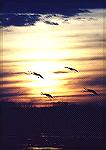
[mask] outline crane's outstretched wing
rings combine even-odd
[[[52,98],[54,97],[50,94],[41,92],[41,95],[44,95],[48,97],[48,98]]]
[[[68,69],[71,70],[78,72],[79,71],[75,69],[70,67],[63,67]]]
[[[28,71],[28,72],[24,74],[31,75],[36,75],[39,79],[39,77],[43,79],[45,78],[40,74],[32,71]]]
[[[40,74],[38,74],[39,77],[43,79],[45,78]]]
[[[85,90],[82,92],[90,92],[94,94],[94,95],[98,95],[98,94],[95,90],[84,88]]]

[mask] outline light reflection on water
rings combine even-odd
[[[49,147],[31,147],[27,148],[27,150],[62,150],[62,148]]]
[[[73,136],[68,135],[70,136],[49,135],[49,137],[47,134],[43,133],[42,132],[41,136],[37,136],[33,138],[28,138],[30,137],[20,139],[20,141],[17,137],[13,136],[9,136],[7,140],[4,138],[3,150],[63,150],[69,148],[69,150],[74,150],[80,147],[82,148],[85,147],[85,148],[81,150],[89,150],[89,147],[94,147],[96,150],[98,147],[99,146],[101,150],[103,146],[103,141],[104,141],[102,136],[89,136],[89,137],[84,135],[84,136],[77,135],[75,136],[71,135]],[[7,144],[4,143],[8,142],[7,143]]]

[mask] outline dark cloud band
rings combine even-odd
[[[1,22],[0,21],[0,26],[6,27],[7,26],[13,26],[11,25],[16,26],[26,26],[35,25],[33,24],[39,20],[40,19],[38,19],[40,15],[34,14],[24,14],[20,13],[10,14],[6,13],[8,14],[0,14]]]
[[[47,24],[52,25],[60,25],[56,22],[51,21],[49,20],[53,17],[59,17],[58,15],[60,14],[64,21],[67,20],[65,19],[71,16],[79,15],[79,13],[90,13],[90,11],[86,9],[70,9],[70,13],[68,14],[63,13],[54,11],[55,12],[51,12],[51,13],[47,11],[46,13],[45,11],[40,13],[41,12],[31,13],[1,13],[0,16],[0,26],[4,27],[11,26],[27,26],[34,25],[36,22],[41,21]],[[42,16],[45,14],[46,15],[44,19],[42,19]]]

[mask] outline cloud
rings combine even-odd
[[[67,19],[66,18],[77,15],[80,13],[85,13],[83,12],[87,13],[89,12],[90,14],[90,11],[88,10],[83,9],[85,10],[77,9],[79,10],[74,9],[76,10],[70,10],[70,15],[67,16],[67,15],[59,13],[54,12],[50,13],[44,12],[46,13],[41,12],[43,13],[1,13],[0,16],[0,26],[4,27],[13,26],[30,26],[34,25],[39,21],[41,21],[48,24],[53,25],[60,25],[58,24],[60,23],[56,22],[50,20],[54,18],[53,17],[61,19],[65,22],[66,22],[69,20]]]
[[[34,25],[34,23],[38,21],[39,15],[37,14],[28,14],[18,13],[15,13],[11,14],[0,14],[1,21],[0,22],[0,26],[6,27],[7,26],[13,26],[11,25],[16,26],[25,26]]]
[[[68,87],[66,88],[74,89],[74,90],[78,88],[80,88],[82,91],[84,87],[87,88],[92,88],[90,89],[94,88],[99,90],[103,92],[104,91],[102,91],[104,86],[106,83],[106,77],[102,76],[104,75],[98,76],[96,76],[92,77],[94,76],[84,75],[85,76],[81,76],[74,79],[70,77],[71,78],[67,78],[67,83],[64,84],[64,86]]]
[[[100,48],[98,47],[103,48],[104,47],[106,42],[106,38],[105,37],[104,38],[101,30],[101,33],[94,33],[90,34],[92,33],[87,33],[85,37],[85,34],[81,33],[82,34],[76,33],[78,34],[71,34],[73,35],[69,34],[65,35],[66,36],[63,35],[64,38],[68,39],[69,38],[73,40],[76,40],[77,37],[77,44],[75,41],[74,45],[73,45],[68,46],[64,47],[70,50],[72,48],[77,49],[75,50],[83,48],[81,49],[89,49],[90,51],[90,47],[92,51],[92,48]]]
[[[89,43],[85,42],[86,43],[82,42],[78,44],[72,46],[66,47],[68,51],[69,48],[69,50],[73,48],[77,50],[82,49],[89,49],[90,50],[91,48],[91,51],[94,47],[94,49],[97,48],[101,48],[99,49],[103,48],[103,43],[101,42],[90,42],[92,43],[88,42]]]
[[[12,1],[12,0],[8,2],[8,1],[5,0],[1,3],[3,3],[3,8],[4,9],[0,10],[1,13],[0,14],[1,21],[0,22],[0,26],[4,27],[13,26],[30,26],[35,25],[38,21],[42,21],[45,23],[52,25],[58,25],[60,24],[56,21],[49,20],[52,19],[50,18],[57,17],[63,19],[63,22],[67,22],[69,17],[75,16],[79,16],[77,17],[80,18],[80,15],[84,13],[91,13],[91,11],[87,9],[91,8],[83,5],[82,5],[78,2],[77,4],[73,2],[63,0],[65,1],[61,2],[61,3],[56,1],[56,3],[52,0],[53,1],[46,0],[46,2],[45,2],[41,0],[36,3],[32,3],[35,1],[31,0],[32,2],[26,2],[26,0],[24,4],[24,0],[20,3],[20,0],[19,2],[15,1],[17,2]],[[42,16],[45,16],[45,20],[41,20]],[[96,2],[95,4],[97,4]]]
[[[67,61],[101,61],[106,60],[106,57],[104,56],[95,56],[93,57],[86,57],[74,58],[64,59]]]
[[[97,42],[106,42],[106,38],[102,36],[104,35],[100,34],[102,35],[97,34],[91,37],[94,37],[92,38],[81,40],[79,41],[81,42],[88,43],[92,43],[90,44]]]
[[[15,72],[7,71],[4,71],[0,72],[0,77],[4,77],[2,78],[13,76],[24,74],[24,72]]]
[[[76,57],[72,58],[74,57],[70,58],[72,57],[68,58],[64,59],[66,58],[56,58],[58,59],[55,58],[56,61],[81,61],[79,62],[84,61],[102,61],[106,60],[106,56],[102,55],[104,56],[101,56],[97,55],[99,56],[89,57]],[[6,60],[2,62],[1,60],[0,63],[6,64],[8,66],[15,64],[13,63],[18,63],[19,61],[19,63],[23,62],[27,62],[25,63],[30,62],[43,61],[47,61],[45,62],[50,61],[52,60],[50,59],[43,59],[37,58],[39,59],[35,58],[37,59],[27,59],[23,60],[25,59],[15,60],[11,61],[13,60]],[[12,75],[17,75],[15,74],[20,75],[25,73],[23,72],[18,72],[6,71],[2,71],[4,72],[0,72],[0,77]],[[103,69],[98,68],[94,71],[102,71]],[[60,72],[61,74],[61,69]],[[62,72],[65,73],[67,72]],[[57,73],[59,73],[58,71]]]
[[[104,72],[104,68],[99,68],[93,69],[89,68],[91,69],[87,68],[85,69],[83,69],[79,72],[85,72],[83,73],[87,72],[85,73],[90,72],[98,72],[101,73],[99,72],[103,73]]]
[[[106,77],[101,77],[97,76],[99,77],[93,77],[87,80],[84,80],[84,85],[89,86],[102,86],[106,84]]]
[[[6,81],[2,80],[4,81],[0,81],[0,85],[4,85],[2,86],[9,84],[14,84],[22,82],[25,82],[23,81]]]
[[[69,72],[63,71],[56,71],[52,73],[58,74],[67,73]]]
[[[12,29],[4,28],[3,27],[3,32],[12,32],[13,30]]]
[[[19,96],[23,96],[28,95],[28,93],[29,89],[24,87],[17,87],[19,86],[15,87],[7,86],[9,87],[0,87],[0,92],[1,90],[0,95],[0,97],[3,98],[11,98],[17,96],[18,97]]]
[[[59,25],[59,24],[55,22],[45,21],[44,23],[52,25]]]
[[[58,0],[40,0],[36,2],[33,0],[28,1],[24,0],[15,1],[13,0],[1,0],[0,3],[1,8],[0,11],[0,20],[1,18],[0,25],[3,26],[8,26],[12,25],[17,26],[27,26],[34,25],[39,19],[40,14],[44,15],[45,14],[50,14],[49,17],[55,16],[59,14],[65,16],[62,18],[66,18],[63,20],[66,21],[68,20],[68,17],[77,16],[77,19],[81,20],[80,15],[82,13],[89,13],[91,12],[90,9],[105,8],[105,6],[102,0],[101,1],[99,0],[94,1],[88,0],[87,1],[81,0],[72,1],[68,0],[56,1]],[[52,22],[48,20],[44,22],[51,25],[58,25],[58,22]],[[91,16],[91,20],[93,19]],[[85,19],[84,17],[82,18]]]

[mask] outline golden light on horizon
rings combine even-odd
[[[98,77],[102,77],[103,71],[102,72],[103,66],[103,34],[102,36],[103,30],[102,28],[103,24],[103,19],[100,23],[98,16],[96,16],[96,11],[93,12],[95,20],[91,21],[89,20],[90,14],[87,16],[82,16],[81,15],[82,19],[76,19],[76,17],[70,17],[67,23],[62,21],[62,17],[58,18],[59,17],[53,18],[55,23],[56,20],[60,24],[55,26],[47,24],[41,21],[32,26],[27,26],[17,27],[11,26],[7,28],[8,29],[3,31],[3,57],[4,65],[3,63],[4,71],[9,75],[4,78],[4,83],[5,81],[4,87],[17,87],[17,86],[29,88],[29,95],[39,96],[42,91],[47,92],[53,94],[57,96],[63,96],[82,95],[81,91],[85,85],[89,86],[92,85],[95,89],[100,91],[102,94],[101,82],[100,78],[100,84],[96,81]],[[32,71],[41,74],[45,79],[41,79],[34,75],[27,75],[24,73],[29,71]],[[78,73],[68,70],[63,67],[69,66],[78,70]],[[95,80],[93,83],[90,81]]]

